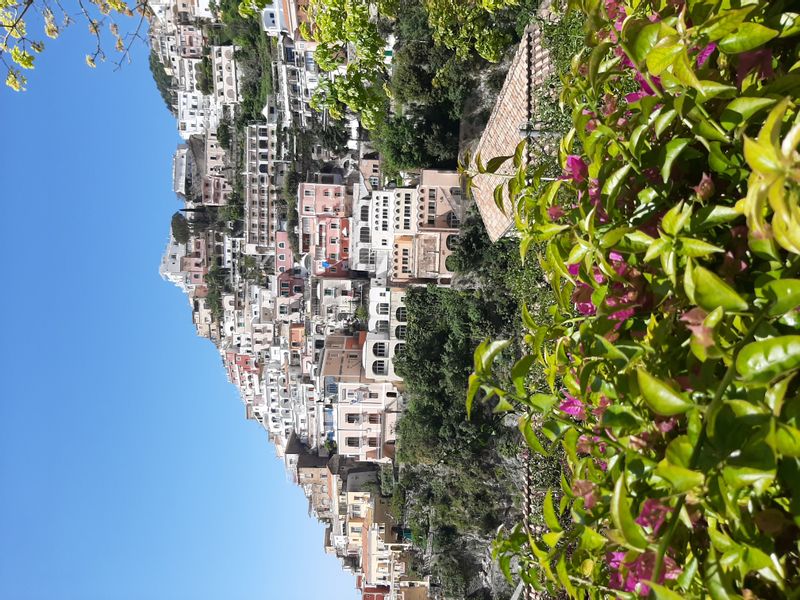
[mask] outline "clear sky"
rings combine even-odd
[[[164,106],[149,73],[146,48],[139,45],[132,64],[115,73],[109,64],[90,70],[83,61],[90,42],[84,26],[76,25],[62,40],[50,41],[24,95],[0,88],[0,155],[2,168],[0,234],[2,259],[0,365],[0,598],[7,600],[279,600],[356,599],[353,577],[322,549],[322,527],[307,515],[307,504],[301,490],[290,483],[262,428],[244,418],[244,407],[226,377],[213,344],[195,335],[188,302],[179,289],[160,279],[157,268],[168,237],[169,217],[180,206],[171,190],[171,157],[178,140],[174,120]]]

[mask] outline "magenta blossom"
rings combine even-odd
[[[580,183],[584,181],[588,178],[588,166],[581,156],[574,155],[568,155],[566,159],[564,179],[571,179],[576,183]]]
[[[552,220],[556,220],[564,216],[565,214],[564,210],[560,206],[552,206],[547,209],[548,217]]]
[[[713,52],[717,49],[717,45],[714,43],[710,43],[704,48],[700,51],[696,58],[696,63],[698,68],[703,66],[708,60]]]
[[[576,497],[581,497],[584,501],[584,507],[586,510],[590,510],[596,505],[598,498],[596,485],[590,481],[586,480],[575,480],[572,485],[572,491]]]
[[[715,185],[713,180],[707,173],[703,173],[700,182],[692,188],[697,195],[699,200],[704,201],[708,200],[714,195],[715,189]]]
[[[757,71],[759,78],[763,79],[771,77],[774,75],[772,64],[772,50],[768,48],[762,48],[762,49],[745,52],[738,55],[736,76],[737,84],[739,87],[750,72]]]
[[[607,555],[609,566],[612,570],[609,583],[611,587],[628,592],[634,592],[644,597],[649,594],[650,588],[643,582],[651,579],[655,565],[655,552],[648,551],[629,562],[624,562],[625,552],[612,552]],[[676,580],[682,571],[672,557],[665,555],[663,564],[664,568],[659,577],[659,584],[663,584],[665,580]]]
[[[565,391],[564,395],[566,399],[559,407],[559,410],[573,417],[578,420],[586,420],[586,410],[582,401]]]
[[[640,525],[651,528],[654,535],[658,533],[658,531],[665,521],[667,516],[672,513],[672,508],[663,504],[658,499],[648,499],[643,503],[641,512],[635,521]]]

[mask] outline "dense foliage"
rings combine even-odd
[[[464,223],[454,255],[460,281],[470,289],[442,288],[410,288],[407,293],[408,327],[404,350],[396,365],[405,382],[408,405],[398,425],[400,480],[395,495],[404,510],[418,548],[426,549],[429,536],[432,541],[431,577],[442,586],[446,598],[467,598],[466,590],[475,588],[475,579],[481,572],[483,554],[499,523],[517,513],[515,483],[521,476],[517,455],[522,443],[519,433],[485,405],[468,421],[462,393],[467,384],[473,350],[486,336],[513,335],[522,302],[539,302],[543,308],[553,302],[548,288],[535,286],[542,276],[536,263],[521,264],[517,242],[509,239],[492,246],[478,215],[470,214]]]
[[[800,586],[800,398],[796,376],[800,365],[800,175],[797,47],[800,21],[790,2],[572,0],[571,8],[587,15],[588,47],[579,53],[563,83],[562,101],[571,113],[573,128],[560,143],[563,178],[547,183],[525,166],[523,146],[514,158],[519,173],[508,181],[524,256],[542,263],[558,303],[546,323],[535,310],[524,312],[526,353],[507,374],[493,366],[509,342],[485,342],[477,351],[466,404],[495,397],[496,409],[529,411],[519,424],[531,449],[543,455],[565,453],[562,484],[546,493],[541,528],[522,522],[498,538],[494,552],[510,577],[513,568],[533,587],[578,598],[762,598],[794,598]],[[536,364],[543,370],[547,385],[536,385]]]

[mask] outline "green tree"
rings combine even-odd
[[[516,38],[516,16],[521,10],[519,0],[424,0],[434,38],[437,43],[453,50],[458,58],[465,59],[471,56],[473,52],[492,62],[497,62],[508,47],[513,44]],[[526,0],[522,4],[533,4],[530,0]]]
[[[41,37],[30,32],[41,27],[48,38],[55,39],[71,24],[82,21],[87,26],[92,40],[92,50],[84,56],[88,66],[94,68],[97,63],[107,60],[106,48],[111,45],[118,54],[114,63],[118,67],[128,60],[132,45],[142,37],[141,32],[146,26],[146,19],[153,14],[146,0],[139,0],[132,10],[123,0],[87,0],[83,2],[49,2],[45,0],[0,0],[0,62],[6,71],[5,84],[15,91],[24,91],[28,78],[23,72],[35,68],[37,55],[44,51],[45,46]],[[139,18],[134,29],[128,33],[120,33],[119,21],[124,17],[133,17],[135,12]]]
[[[174,239],[181,244],[186,244],[189,240],[191,233],[189,222],[181,212],[177,212],[173,214],[171,221],[171,229]]]
[[[388,70],[384,60],[385,41],[380,33],[377,20],[372,18],[371,11],[374,4],[368,0],[311,0],[307,11],[313,21],[313,29],[304,26],[304,34],[318,42],[314,57],[322,71],[337,72],[336,78],[323,80],[315,93],[312,104],[316,109],[326,109],[334,119],[341,119],[348,109],[360,115],[362,125],[368,129],[374,129],[381,121],[386,113],[388,104],[387,83]],[[387,14],[388,4],[377,2],[377,14]]]

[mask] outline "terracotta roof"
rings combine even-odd
[[[531,90],[544,83],[552,71],[549,53],[543,46],[541,31],[535,23],[528,26],[516,53],[486,127],[472,155],[480,154],[484,163],[496,156],[513,155],[516,147],[523,137],[528,118],[528,72],[532,78]],[[504,191],[505,215],[495,204],[493,193],[496,186],[506,181],[500,174],[512,172],[513,166],[510,161],[495,174],[480,174],[474,177],[472,194],[480,212],[490,239],[495,241],[504,235],[514,223],[510,201]],[[530,64],[528,48],[531,43]]]

